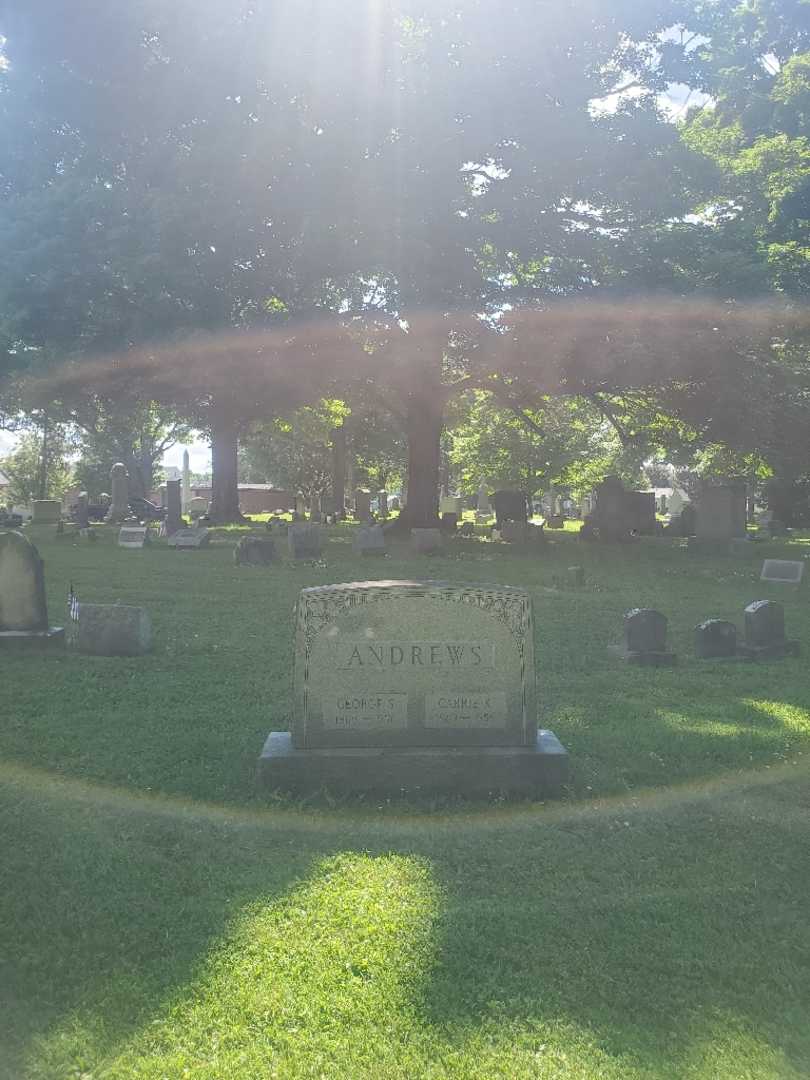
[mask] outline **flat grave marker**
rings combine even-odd
[[[118,546],[123,548],[132,549],[142,549],[148,540],[148,527],[144,526],[122,526],[119,531],[118,538]]]
[[[794,584],[801,584],[805,563],[801,561],[765,559],[763,563],[760,580],[775,583]]]

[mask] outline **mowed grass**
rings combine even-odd
[[[691,628],[706,616],[742,619],[742,607],[752,599],[777,598],[784,602],[789,633],[810,648],[807,593],[758,583],[762,554],[802,558],[808,544],[759,545],[750,559],[699,559],[663,539],[620,548],[593,548],[561,534],[537,553],[521,554],[484,542],[460,543],[442,558],[414,561],[403,547],[381,562],[353,557],[348,527],[332,530],[323,565],[284,565],[264,570],[234,567],[231,534],[205,552],[119,551],[109,530],[95,546],[44,531],[33,535],[45,559],[52,622],[61,622],[68,582],[85,601],[142,603],[154,618],[155,651],[139,660],[2,654],[0,716],[0,1075],[5,1078],[508,1077],[803,1077],[810,1074],[810,842],[810,678],[804,658],[748,666],[693,660]],[[317,582],[420,577],[523,585],[534,596],[541,723],[555,731],[572,752],[572,790],[557,804],[389,804],[256,798],[252,771],[268,729],[287,726],[290,708],[293,606],[299,588]],[[621,613],[633,606],[656,606],[666,613],[681,666],[672,670],[629,669],[607,650],[621,635]],[[586,566],[587,585],[575,590],[559,584],[574,562]]]

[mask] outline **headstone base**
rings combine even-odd
[[[534,747],[447,747],[295,749],[289,732],[270,732],[258,763],[257,778],[259,787],[299,794],[316,792],[325,789],[337,793],[379,793],[383,794],[428,793],[457,794],[468,797],[485,797],[493,792],[534,797],[559,796],[568,779],[569,760],[567,751],[552,732],[540,730]]]
[[[763,645],[748,645],[744,643],[738,645],[738,652],[741,656],[755,660],[766,659],[779,659],[788,656],[798,657],[800,653],[800,645],[798,641],[788,639]]]
[[[60,646],[64,644],[64,628],[58,627],[52,627],[42,631],[0,631],[0,649],[20,647],[27,647],[44,648],[52,646]]]
[[[675,666],[677,663],[677,654],[670,652],[646,652],[622,651],[620,654],[622,659],[629,663],[640,666],[659,667]]]

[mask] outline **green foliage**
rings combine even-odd
[[[48,438],[45,465],[45,491],[41,491],[42,457],[42,432],[28,431],[21,435],[14,452],[0,462],[0,466],[9,480],[8,500],[11,504],[27,506],[36,498],[60,499],[73,483],[73,469],[67,458],[72,448],[65,434],[60,428],[50,428]]]
[[[324,495],[330,488],[332,462],[331,435],[333,428],[341,422],[347,414],[346,406],[340,401],[324,399],[316,405],[299,409],[288,418],[254,424],[240,448],[239,474],[243,483],[271,483],[293,492],[301,492],[306,495]]]
[[[535,408],[522,410],[521,416],[501,407],[490,393],[480,391],[469,394],[468,407],[461,420],[450,431],[452,441],[451,462],[463,490],[475,491],[483,477],[490,486],[515,488],[532,495],[546,491],[553,485],[584,491],[589,490],[606,475],[617,470],[622,448],[615,431],[592,404],[581,399],[545,397]]]

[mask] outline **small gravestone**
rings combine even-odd
[[[441,552],[443,547],[443,540],[441,530],[434,528],[413,528],[410,533],[411,539],[411,548],[414,554],[425,555],[431,555]]]
[[[142,549],[148,541],[148,527],[144,526],[135,526],[125,525],[120,528],[118,536],[118,546],[131,549]]]
[[[485,520],[490,518],[492,511],[488,487],[483,479],[478,487],[477,504],[477,513],[481,515]]]
[[[776,583],[793,584],[797,585],[801,583],[803,575],[804,561],[797,561],[766,559],[763,563],[760,580]]]
[[[19,644],[44,644],[62,639],[63,633],[62,628],[49,628],[44,583],[44,564],[33,544],[19,532],[6,532],[0,534],[0,647]]]
[[[319,526],[303,523],[291,524],[287,531],[288,549],[290,556],[294,559],[317,559],[321,557],[322,548],[321,532]]]
[[[99,656],[138,656],[148,652],[151,647],[151,623],[145,610],[139,607],[115,604],[85,604],[75,604],[75,612],[68,623],[68,643],[71,648],[80,653]]]
[[[629,662],[646,666],[667,666],[676,663],[676,656],[667,650],[666,640],[667,634],[667,617],[655,609],[633,609],[624,615],[624,645],[623,658]]]
[[[191,518],[195,519],[206,514],[209,506],[208,500],[199,496],[189,498],[186,508],[186,511]]]
[[[799,643],[785,638],[784,609],[780,603],[768,600],[752,602],[744,609],[745,625],[745,640],[740,649],[744,654],[756,659],[780,658],[788,655],[799,656]]]
[[[356,518],[361,521],[367,521],[371,515],[371,496],[370,492],[358,488],[354,494],[354,509]]]
[[[208,546],[210,539],[209,531],[204,528],[181,528],[166,540],[169,547],[173,547],[179,550],[193,550]]]
[[[240,539],[234,549],[234,561],[236,565],[266,566],[278,561],[278,553],[273,539],[247,536]]]
[[[458,529],[458,536],[464,538],[469,538],[475,536],[475,527],[473,523],[469,522],[463,522]]]
[[[463,511],[463,501],[461,497],[449,496],[443,496],[440,500],[439,511],[441,515],[448,514],[455,514],[457,519],[460,518]]]
[[[89,509],[89,497],[87,492],[83,491],[78,495],[75,510],[75,520],[80,530],[87,529],[90,527]]]
[[[564,529],[565,525],[565,518],[560,514],[551,514],[545,518],[545,524],[547,528],[555,530]]]
[[[567,777],[567,753],[551,732],[537,732],[531,599],[524,590],[494,585],[383,581],[303,589],[298,602],[295,654],[294,703],[291,731],[271,731],[259,763],[259,780],[268,787],[311,792],[322,788],[350,791],[439,791],[473,796],[508,790],[534,796],[559,792]]]
[[[32,523],[36,525],[43,524],[57,524],[61,519],[61,503],[57,500],[34,500],[32,503]]]
[[[323,520],[322,504],[320,495],[315,494],[310,497],[310,510],[309,519],[312,524],[321,524]]]
[[[385,490],[378,491],[378,502],[379,514],[383,519],[387,517],[389,512],[388,500],[388,496]]]
[[[696,656],[700,659],[721,658],[733,657],[737,655],[737,633],[736,626],[731,622],[715,619],[707,620],[695,627],[694,635]]]
[[[126,466],[120,462],[113,465],[110,473],[112,493],[110,506],[104,520],[108,523],[119,523],[125,520],[129,515],[129,480]]]
[[[455,533],[458,525],[459,515],[454,512],[442,512],[440,516],[440,527],[443,532],[451,535]]]
[[[358,529],[353,540],[353,552],[361,555],[386,555],[385,535],[382,526],[371,526]]]
[[[166,514],[165,523],[167,536],[171,536],[179,529],[183,527],[182,512],[182,493],[180,480],[171,480],[166,482]]]
[[[585,584],[585,572],[583,566],[571,566],[567,568],[567,581],[570,587],[579,587]]]

